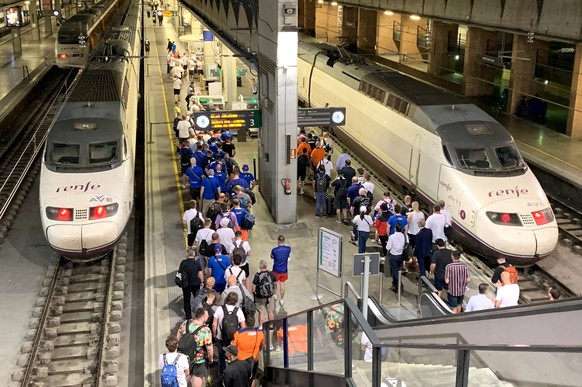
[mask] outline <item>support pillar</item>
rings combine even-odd
[[[237,100],[237,61],[232,52],[225,46],[223,46],[222,65],[222,77],[224,89],[224,95],[227,102],[227,106],[231,107],[232,103]]]
[[[38,22],[38,13],[37,2],[33,1],[29,3],[29,10],[31,22],[31,31],[30,29],[31,36],[31,40],[35,41],[39,41],[40,39],[40,28]]]
[[[513,59],[512,64],[510,83],[510,94],[508,106],[508,112],[515,113],[519,104],[522,95],[536,95],[534,78],[536,59],[536,50],[532,48],[532,43],[527,43],[527,36],[518,35],[514,35],[513,43],[512,56],[519,59]]]
[[[445,74],[454,71],[455,65],[454,60],[455,62],[454,56],[448,54],[448,46],[449,36],[451,35],[455,36],[455,40],[456,42],[457,30],[457,24],[450,24],[434,20],[432,25],[431,38],[432,40],[431,45],[429,65],[429,74],[437,75]]]
[[[208,79],[210,79],[210,82],[220,82],[220,78],[215,78],[210,74],[210,70],[213,70],[217,68],[216,62],[216,58],[214,48],[214,35],[209,30],[203,30],[203,50],[204,56],[203,60],[204,78],[205,79],[203,87],[206,91],[208,88]]]
[[[378,11],[358,8],[359,12],[358,19],[357,46],[358,50],[364,52],[364,53],[375,54],[377,26],[377,15]]]
[[[262,17],[258,27],[259,37],[259,89],[259,97],[262,103],[262,127],[260,131],[259,170],[260,191],[276,223],[285,224],[297,222],[297,169],[296,160],[290,158],[290,149],[296,147],[297,119],[297,21],[289,17],[284,18],[285,9],[298,9],[298,0],[258,0]],[[290,178],[291,188],[290,194],[285,194],[283,182]]]
[[[400,61],[405,63],[409,60],[422,60],[421,54],[417,45],[417,31],[419,25],[424,26],[426,25],[426,19],[414,20],[407,15],[401,15],[401,29],[402,31],[400,45]]]
[[[316,2],[312,0],[302,0],[302,5],[299,10],[299,27],[302,27],[306,34],[311,36],[315,36],[316,14]]]
[[[566,134],[571,137],[576,138],[582,138],[582,44],[577,44],[576,47],[575,57],[573,69],[570,98],[569,106],[570,106],[568,117]]]

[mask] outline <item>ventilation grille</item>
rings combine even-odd
[[[534,219],[532,215],[530,214],[521,214],[518,216],[520,216],[522,223],[525,226],[535,226],[536,224]]]
[[[262,72],[268,73],[274,76],[276,75],[276,63],[262,53],[258,53],[258,58],[259,70]]]
[[[117,79],[120,75],[116,72],[107,70],[88,70],[83,73],[71,94],[69,97],[68,102],[107,102],[120,101],[120,90],[121,88]]]
[[[88,210],[86,209],[75,209],[74,214],[74,220],[87,220],[88,218]]]

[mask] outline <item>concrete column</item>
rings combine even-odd
[[[338,11],[342,5],[334,6],[328,3],[318,4],[321,7],[316,8],[316,37],[322,39],[326,39],[328,42],[337,43],[337,37],[342,35],[341,28],[338,28]],[[343,8],[340,9],[343,13]]]
[[[358,49],[366,53],[375,53],[377,26],[377,15],[378,11],[359,8],[357,37]]]
[[[382,55],[392,53],[396,56],[390,58],[396,61],[398,61],[399,48],[393,37],[394,29],[394,21],[401,19],[396,15],[388,15],[378,11],[377,17],[376,54]]]
[[[485,30],[475,27],[470,27],[467,33],[464,59],[463,63],[464,87],[464,96],[471,96],[491,95],[500,90],[496,90],[500,85],[494,84],[501,78],[503,69],[499,66],[485,65],[480,58],[487,53],[495,58],[496,52],[488,52],[488,48],[492,49],[496,48],[499,40],[498,32]]]
[[[572,81],[571,86],[570,101],[569,105],[570,107],[568,117],[566,134],[574,138],[582,138],[582,44],[577,44],[576,47],[575,59],[573,67]]]
[[[429,64],[429,73],[435,75],[440,75],[445,73],[444,69],[454,69],[454,57],[447,54],[448,50],[448,43],[449,35],[452,34],[457,35],[457,24],[449,24],[438,21],[433,21],[431,34],[432,40]]]
[[[536,51],[532,44],[527,42],[527,36],[514,35],[512,53],[513,58],[512,63],[510,83],[510,95],[508,103],[508,112],[515,113],[520,101],[522,94],[532,95],[536,95],[536,87],[534,79],[536,60]],[[575,85],[573,80],[572,85]]]
[[[301,8],[300,6],[299,11],[299,27],[302,27],[307,34],[311,36],[315,36],[315,31],[316,9],[316,0],[302,0]]]
[[[417,28],[419,25],[426,26],[426,20],[422,18],[419,20],[413,20],[407,15],[401,15],[401,21],[402,35],[400,43],[400,62],[406,62],[413,59],[421,60],[421,55],[417,45]]]
[[[36,41],[40,40],[40,28],[38,22],[38,11],[37,4],[35,1],[31,1],[29,5],[29,9],[31,22],[31,29],[30,31],[31,35],[31,40]]]
[[[226,46],[223,46],[222,65],[222,74],[224,94],[228,106],[230,107],[232,103],[236,101],[237,97],[237,68],[236,59],[233,55],[233,52],[229,50]]]
[[[215,65],[216,61],[214,49],[214,35],[209,30],[203,30],[203,42],[204,62],[203,60],[204,65]],[[204,75],[208,76],[207,74]]]
[[[358,25],[359,13],[358,8],[354,7],[344,6],[342,11],[344,12],[342,17],[343,21],[341,31],[340,33],[343,38],[343,40],[348,42],[347,49],[352,51],[357,49],[358,33]],[[337,20],[336,25],[337,27]]]
[[[296,147],[297,119],[297,40],[296,23],[283,18],[283,8],[297,8],[298,0],[258,0],[261,11],[261,22],[259,22],[259,60],[262,64],[259,68],[259,97],[262,102],[262,127],[260,131],[259,170],[260,191],[276,223],[285,224],[296,222],[297,200],[297,169],[296,160],[289,157],[290,149]],[[288,178],[291,182],[291,194],[286,195],[281,182]]]

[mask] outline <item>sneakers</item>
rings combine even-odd
[[[269,351],[274,351],[275,349],[276,348],[272,345],[270,345],[269,349],[271,350]]]
[[[279,305],[282,306],[284,305],[284,299],[280,299],[282,300],[279,300]]]
[[[186,187],[183,183],[181,186],[182,189],[185,189]]]
[[[304,194],[304,190],[302,189],[300,192],[301,196],[302,195]]]

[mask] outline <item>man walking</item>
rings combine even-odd
[[[449,305],[455,314],[461,313],[461,310],[466,287],[470,281],[470,277],[468,267],[460,261],[461,252],[457,250],[452,253],[453,262],[446,266],[445,271],[445,282],[448,286],[448,297]]]
[[[278,246],[272,249],[271,253],[271,257],[274,261],[273,266],[273,272],[279,285],[280,300],[279,301],[280,306],[283,306],[284,302],[285,288],[285,283],[288,278],[288,263],[290,260],[291,247],[286,245],[285,244],[285,237],[282,235],[278,235]]]
[[[192,319],[191,306],[191,298],[196,296],[196,294],[200,289],[200,285],[204,279],[202,269],[199,263],[195,258],[193,250],[189,250],[187,258],[182,261],[178,271],[181,273],[186,273],[187,279],[187,286],[182,288],[183,294],[183,302],[186,319]]]

